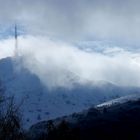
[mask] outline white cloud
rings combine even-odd
[[[1,20],[0,29],[12,24],[16,21],[20,24],[24,24],[27,33],[32,36],[19,37],[19,53],[23,56],[25,67],[38,76],[44,84],[50,87],[62,86],[71,87],[74,81],[84,84],[89,81],[93,83],[102,80],[107,81],[124,86],[140,86],[140,78],[139,74],[140,70],[140,54],[138,51],[137,53],[125,50],[123,46],[120,48],[116,46],[106,44],[105,40],[115,40],[117,43],[122,41],[129,44],[139,45],[140,43],[139,39],[140,33],[139,24],[140,26],[140,11],[139,6],[140,2],[137,0],[105,0],[63,0],[41,0],[37,1],[33,0],[4,0],[6,1],[0,0],[0,22]],[[10,39],[0,41],[0,58],[14,55],[14,40]],[[68,41],[88,40],[89,38],[94,40],[98,39],[103,40],[103,43],[95,42],[90,47],[84,46],[83,50],[75,45],[68,44]],[[67,42],[65,43],[54,39],[57,38]],[[103,48],[102,52],[94,50],[100,50],[99,48]],[[53,39],[50,39],[45,36],[51,36]],[[135,47],[130,45],[130,49]]]
[[[14,40],[13,39],[10,39],[6,40],[0,40],[0,59],[7,57],[13,56],[14,54]]]
[[[113,48],[113,46],[110,48],[104,48],[103,54],[94,50],[86,51],[80,49],[76,46],[70,44],[40,36],[36,37],[32,36],[28,36],[24,37],[19,37],[19,53],[23,58],[24,62],[24,66],[29,69],[32,73],[36,74],[45,85],[51,88],[60,86],[61,87],[66,87],[70,88],[74,82],[85,84],[90,82],[95,83],[101,81],[106,81],[114,83],[121,86],[140,86],[140,53],[138,52],[136,53],[127,51],[121,48]],[[5,53],[6,57],[13,54],[11,51],[13,44],[11,43],[11,39],[8,39],[3,42],[0,42],[0,44],[5,44],[3,52],[9,52]],[[2,58],[4,55],[2,53]]]

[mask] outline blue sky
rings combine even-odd
[[[1,39],[4,40],[2,39],[14,38],[15,30],[15,24],[10,24],[12,25],[6,24],[8,25],[0,25],[0,39]],[[24,27],[19,24],[17,26],[18,32],[18,36],[25,35],[26,35],[26,31]]]

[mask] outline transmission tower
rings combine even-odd
[[[15,56],[18,56],[18,38],[17,29],[17,25],[15,23],[15,29],[14,27],[15,32],[14,30],[15,38]]]

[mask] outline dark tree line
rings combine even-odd
[[[5,97],[5,90],[4,85],[3,87],[1,80],[0,83],[0,140],[23,140],[25,139],[25,135],[24,132],[22,128],[21,121],[20,110],[19,108],[15,103],[14,97]]]

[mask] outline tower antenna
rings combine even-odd
[[[15,32],[14,30],[15,34],[14,32],[15,36],[15,56],[19,55],[18,54],[18,39],[17,28],[17,24],[15,24],[15,30],[14,28]]]

